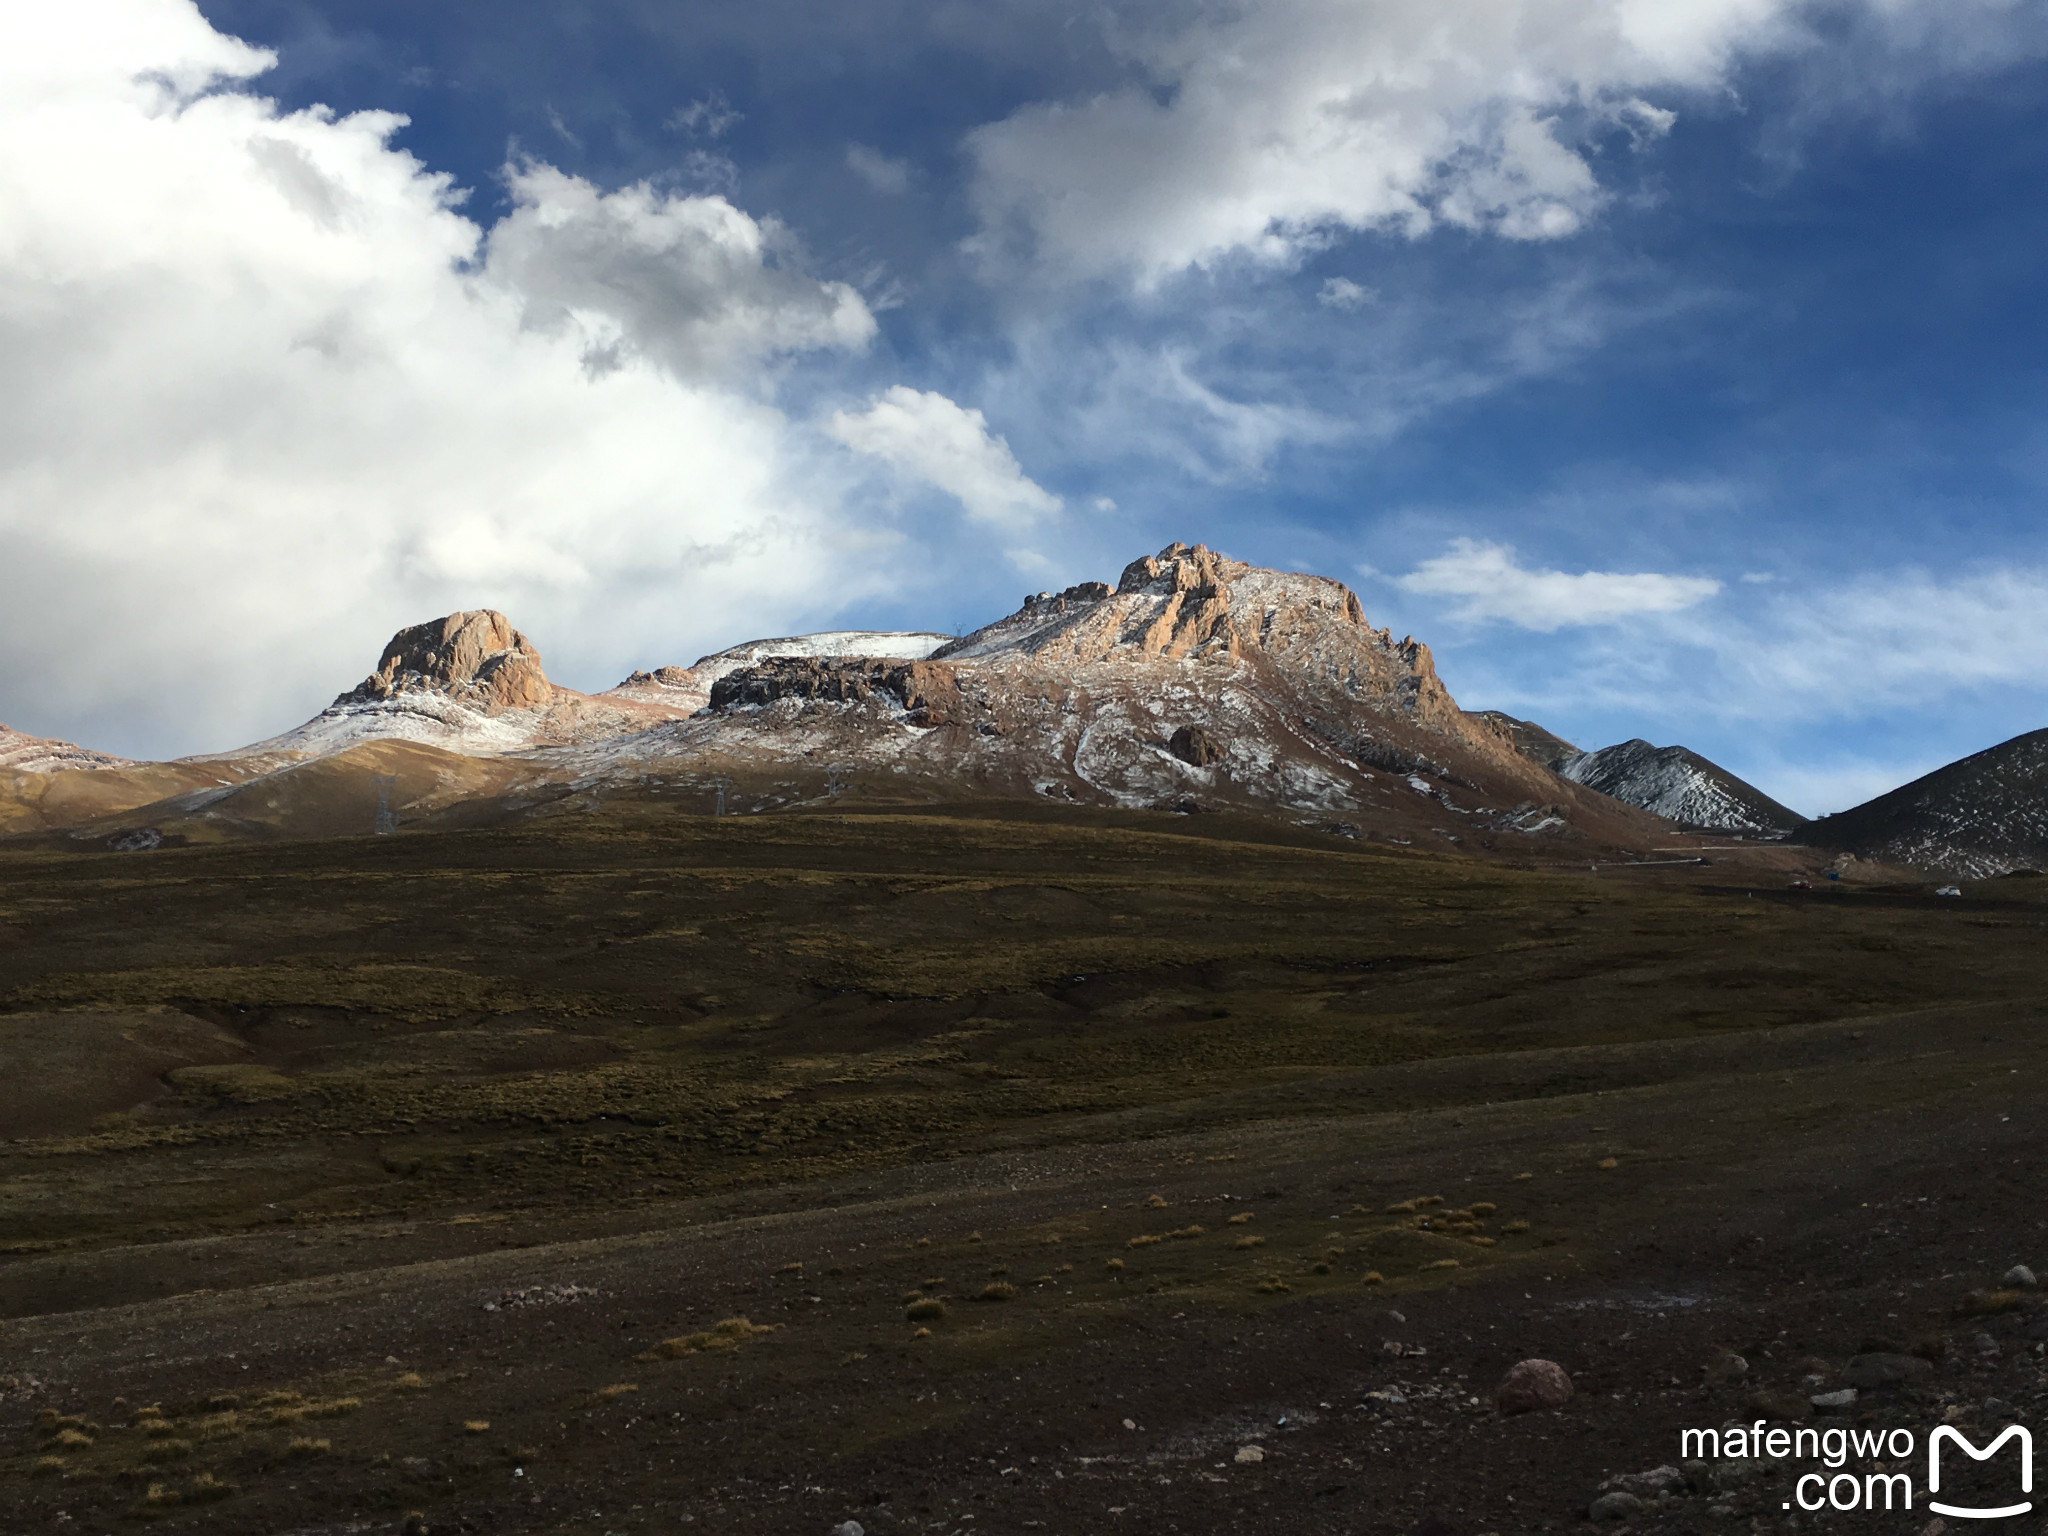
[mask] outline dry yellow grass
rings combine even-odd
[[[1502,1227],[1502,1233],[1511,1235],[1522,1233],[1530,1230],[1531,1224],[1528,1220],[1519,1218],[1506,1222]]]
[[[1261,1236],[1253,1235],[1240,1238],[1235,1242],[1234,1247],[1240,1250],[1249,1250],[1263,1246],[1266,1240]]]
[[[910,1302],[906,1310],[906,1318],[911,1321],[935,1320],[946,1316],[947,1310],[944,1300],[934,1297],[920,1297]]]
[[[1262,1278],[1257,1284],[1255,1288],[1259,1293],[1269,1294],[1282,1293],[1291,1291],[1291,1287],[1276,1274]]]
[[[1369,1285],[1379,1285],[1384,1283],[1384,1276],[1378,1270],[1369,1270],[1362,1277],[1362,1283]]]
[[[610,1400],[629,1394],[636,1393],[640,1390],[636,1383],[614,1383],[597,1390],[596,1396],[601,1399]]]
[[[491,1426],[489,1420],[479,1419],[465,1420],[463,1427],[466,1432],[473,1435],[487,1433]]]
[[[419,1373],[407,1371],[399,1375],[393,1382],[394,1387],[403,1390],[415,1390],[424,1388],[426,1384],[425,1380]]]
[[[1473,1203],[1469,1210],[1474,1217],[1489,1218],[1496,1214],[1498,1209],[1497,1205],[1492,1202],[1481,1201]]]
[[[1235,1225],[1240,1225],[1248,1223],[1254,1219],[1255,1213],[1251,1212],[1242,1212],[1228,1217],[1228,1224]]]
[[[733,1349],[758,1337],[778,1330],[781,1325],[757,1325],[742,1316],[723,1320],[710,1330],[663,1340],[641,1359],[677,1359],[697,1354]]]
[[[985,1286],[977,1296],[977,1300],[995,1302],[1011,1300],[1017,1293],[1016,1287],[1008,1282],[998,1281]]]
[[[1618,1159],[1610,1156],[1602,1159],[1598,1162],[1597,1167],[1602,1170],[1613,1170],[1619,1167]]]
[[[286,1459],[302,1459],[328,1454],[331,1449],[331,1442],[324,1438],[297,1437],[289,1442],[282,1454]]]

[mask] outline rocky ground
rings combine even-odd
[[[1511,1532],[1922,1529],[1927,1433],[1948,1421],[1975,1440],[2039,1416],[2048,1316],[2010,1269],[2043,1261],[2039,944],[2048,907],[2027,882],[1992,882],[1945,901],[1914,889],[1794,892],[1723,865],[1676,885],[1491,869],[1393,852],[1191,836],[1080,818],[1038,823],[692,824],[409,839],[10,863],[0,923],[1,1040],[18,1115],[67,1020],[202,1057],[204,1040],[141,1028],[173,1015],[227,1043],[85,1125],[19,1122],[0,1154],[0,1506],[6,1530],[288,1532],[993,1531]],[[1762,1420],[1776,1427],[1914,1434],[1914,1454],[1852,1458],[1849,1472],[1911,1472],[1912,1513],[1789,1509],[1815,1459],[1687,1458],[1680,1432]],[[1495,1388],[1526,1358],[1558,1362],[1576,1389],[1558,1408],[1504,1415]],[[1951,1460],[1941,1498],[2003,1502],[2011,1467]],[[310,974],[346,1005],[324,1013],[288,990]],[[910,978],[951,970],[979,987],[950,998]]]

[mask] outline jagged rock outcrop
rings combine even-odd
[[[954,669],[942,663],[862,658],[778,657],[724,674],[710,688],[710,707],[715,711],[772,704],[783,699],[817,700],[840,703],[861,703],[887,694],[909,717],[910,723],[929,728],[955,723],[962,717],[963,703]]]
[[[1204,767],[1224,761],[1227,755],[1224,745],[1211,733],[1199,726],[1183,725],[1175,731],[1169,741],[1169,749],[1176,758],[1193,766]]]
[[[387,645],[376,670],[354,689],[337,697],[335,706],[376,702],[419,691],[442,695],[493,716],[508,710],[544,708],[553,701],[555,690],[546,678],[537,649],[495,609],[460,612],[398,631]]]

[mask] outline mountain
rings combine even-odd
[[[1516,718],[1498,710],[1473,711],[1474,718],[1485,722],[1508,737],[1515,749],[1530,759],[1554,770],[1560,762],[1583,755],[1579,748],[1534,722]]]
[[[1639,738],[1587,753],[1535,723],[1495,711],[1474,714],[1506,735],[1520,753],[1556,772],[1561,776],[1694,831],[1775,839],[1787,837],[1805,825],[1805,819],[1726,770],[1682,746],[1658,748]]]
[[[1524,754],[1497,721],[1462,712],[1438,678],[1427,646],[1370,624],[1351,590],[1329,578],[1250,567],[1196,545],[1175,544],[1131,563],[1118,579],[1027,595],[1018,610],[969,634],[840,632],[747,642],[682,666],[637,671],[611,690],[588,696],[549,681],[537,647],[494,610],[460,612],[395,634],[369,676],[309,722],[251,747],[176,762],[90,769],[112,792],[83,798],[67,786],[88,774],[43,754],[0,812],[7,830],[63,829],[80,838],[262,836],[494,816],[559,814],[624,797],[696,812],[850,803],[933,803],[991,797],[1181,811],[1233,810],[1381,840],[1512,856],[1546,849],[1575,858],[1647,846],[1670,830],[1640,811],[1567,781]]]
[[[1691,829],[1781,839],[1805,826],[1805,819],[1726,770],[1682,746],[1657,747],[1639,738],[1561,760],[1555,767],[1562,776]]]
[[[1928,868],[1967,878],[1987,878],[2022,869],[2048,869],[2048,729],[2024,734],[1948,765],[1848,811],[1815,820],[1804,831],[1805,840],[1862,857]]]

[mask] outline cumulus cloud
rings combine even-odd
[[[1236,255],[1284,263],[1342,232],[1384,228],[1416,237],[1444,224],[1529,241],[1567,237],[1598,212],[1605,198],[1589,157],[1589,134],[1604,123],[1642,142],[1670,129],[1675,113],[1644,94],[1695,92],[1721,84],[1738,55],[1785,46],[1801,38],[1796,0],[1385,0],[1273,0],[1253,7],[1198,0],[1179,23],[1159,22],[1124,39],[1134,82],[1080,101],[1035,103],[969,136],[984,251],[1023,245],[1051,266],[1083,274],[1128,272],[1147,282]]]
[[[1719,592],[1721,585],[1717,580],[1652,573],[1567,572],[1529,569],[1519,564],[1511,547],[1460,537],[1448,552],[1425,562],[1397,582],[1405,590],[1423,595],[1458,599],[1455,616],[1468,621],[1502,621],[1524,629],[1548,632],[1563,628],[1610,623],[1640,615],[1674,613],[1694,606]]]
[[[137,751],[218,749],[289,725],[363,673],[392,628],[460,606],[497,605],[536,638],[557,677],[603,686],[631,665],[666,661],[869,580],[836,520],[838,490],[814,463],[749,368],[796,349],[859,346],[874,324],[854,292],[805,276],[780,231],[716,197],[669,196],[642,185],[607,194],[539,163],[513,170],[514,212],[492,232],[463,216],[456,188],[389,142],[402,119],[382,113],[283,112],[246,86],[274,60],[212,29],[190,0],[72,0],[15,18],[0,77],[0,548],[0,702],[11,725]]]
[[[1021,525],[1058,513],[1063,503],[1026,476],[1004,438],[990,433],[981,410],[961,407],[944,395],[898,385],[887,390],[860,413],[835,412],[826,430],[853,450],[873,456],[957,498],[971,518],[1001,525]]]
[[[607,369],[636,354],[651,356],[679,377],[730,376],[776,354],[826,348],[859,348],[873,337],[876,322],[859,294],[844,282],[819,282],[801,269],[786,231],[773,220],[755,220],[722,197],[667,195],[644,183],[607,193],[548,164],[528,163],[508,173],[515,209],[490,231],[486,245],[485,274],[518,298],[527,326],[573,335],[590,366]]]

